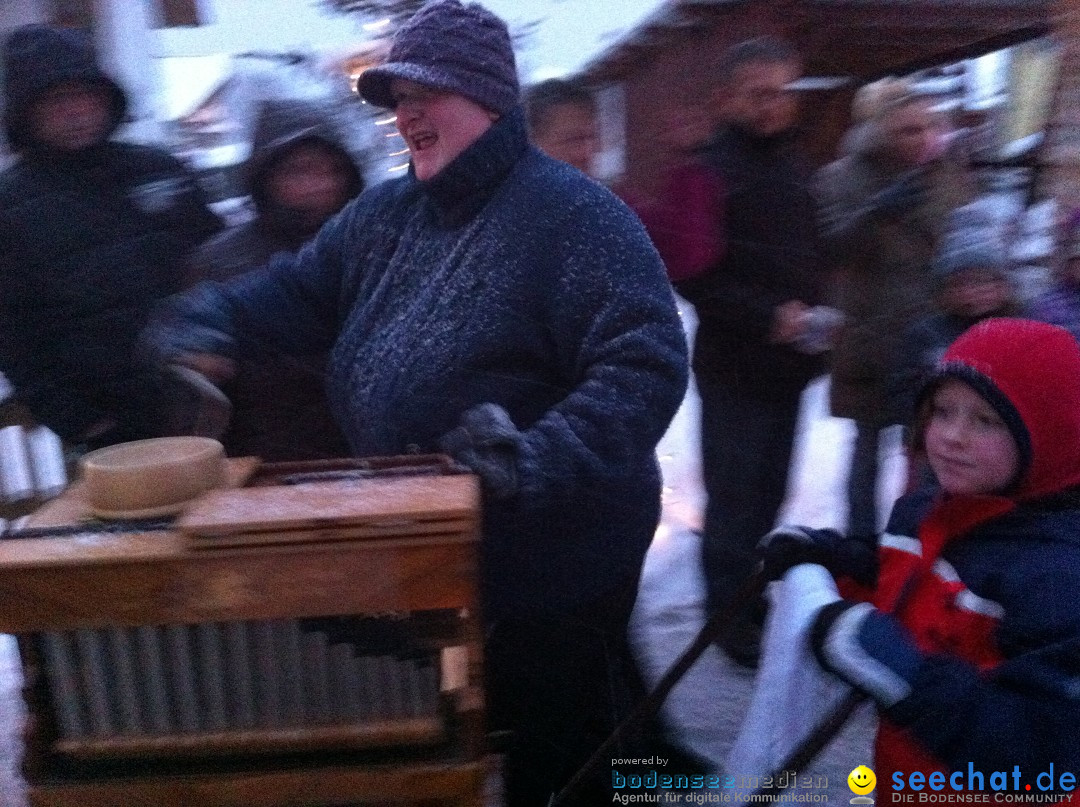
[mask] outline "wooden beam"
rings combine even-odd
[[[811,7],[803,4],[797,12],[812,19],[815,25],[833,28],[847,28],[942,29],[959,30],[990,26],[1000,30],[1035,25],[1049,25],[1052,13],[1051,0],[1041,2],[991,2],[975,5],[957,2],[942,3],[914,2],[901,4],[834,2],[826,4],[816,3]]]
[[[876,67],[862,73],[864,80],[871,81],[890,75],[905,74],[928,68],[949,64],[989,53],[1045,36],[1051,31],[1048,25],[1010,31],[988,37],[956,43],[953,47],[930,50],[924,55],[890,65],[879,62],[875,59]]]

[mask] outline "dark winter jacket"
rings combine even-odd
[[[0,368],[37,419],[64,438],[76,438],[96,423],[112,418],[118,426],[102,439],[106,443],[155,435],[161,430],[163,380],[159,371],[139,348],[138,337],[155,302],[180,289],[187,253],[221,227],[189,173],[178,161],[157,149],[111,142],[68,156],[46,153],[25,129],[26,113],[38,93],[69,77],[98,81],[120,91],[96,66],[88,45],[35,27],[11,38],[6,56],[7,131],[21,159],[0,176]],[[116,101],[114,125],[119,124],[123,103]]]
[[[831,265],[840,280],[834,303],[847,317],[831,356],[830,406],[832,414],[882,426],[903,421],[906,415],[896,408],[890,394],[890,380],[900,356],[902,336],[913,321],[931,312],[934,288],[931,263],[938,250],[951,211],[970,200],[967,180],[953,162],[940,160],[927,167],[925,179],[926,199],[906,214],[890,217],[874,215],[866,207],[871,197],[898,179],[905,171],[890,162],[871,138],[861,138],[854,152],[820,170],[817,182],[822,208],[822,225]]]
[[[635,582],[659,516],[660,479],[653,449],[681,401],[688,375],[685,340],[662,264],[636,217],[606,189],[529,146],[520,108],[505,116],[431,180],[419,182],[411,174],[368,190],[327,225],[296,257],[275,260],[268,269],[192,293],[179,307],[200,330],[186,337],[204,348],[241,353],[262,342],[295,353],[332,347],[328,386],[335,411],[356,455],[371,455],[433,450],[470,407],[489,401],[505,408],[522,434],[516,444],[517,493],[505,500],[485,499],[483,556],[486,617],[494,621],[509,613],[561,612]]]
[[[1021,474],[1013,488],[998,495],[920,494],[899,500],[879,545],[880,569],[873,597],[876,607],[895,613],[920,653],[910,694],[884,712],[878,739],[875,771],[880,781],[887,781],[893,771],[978,770],[989,774],[1019,766],[1027,783],[1042,771],[1075,772],[1080,769],[1080,613],[1076,592],[1080,589],[1080,351],[1065,331],[1043,331],[1035,340],[1022,335],[1033,324],[1020,320],[991,320],[971,330],[947,352],[934,380],[958,377],[1007,400],[1016,415],[1005,418],[1020,435]]]
[[[721,231],[726,239],[726,251],[711,269],[698,278],[676,284],[676,289],[694,305],[699,318],[694,350],[694,372],[720,374],[748,394],[775,395],[783,391],[796,396],[809,380],[823,370],[820,358],[798,352],[789,346],[769,344],[776,306],[797,299],[810,306],[819,303],[822,269],[816,232],[816,209],[811,190],[809,170],[796,155],[788,137],[761,139],[730,127],[722,131],[702,150],[701,162],[718,173],[725,196]]]
[[[263,105],[256,124],[252,153],[246,172],[257,213],[255,220],[228,229],[203,246],[192,258],[192,279],[222,281],[269,263],[277,252],[295,252],[317,231],[295,214],[275,203],[266,187],[275,164],[297,145],[313,142],[323,145],[336,155],[348,186],[347,198],[353,198],[362,188],[361,172],[322,110],[308,101],[275,101]],[[325,391],[326,353],[319,353],[304,357],[268,356],[242,361],[234,378],[223,388],[233,406],[229,429],[221,439],[230,456],[255,455],[269,461],[313,459],[347,456],[350,450],[332,415]]]

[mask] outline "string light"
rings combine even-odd
[[[391,18],[385,18],[377,21],[365,24],[361,27],[364,31],[369,32],[380,30],[387,27],[391,24]]]

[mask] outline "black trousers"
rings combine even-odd
[[[726,606],[729,599],[752,572],[756,563],[755,548],[759,539],[773,527],[786,494],[790,463],[798,416],[801,391],[790,385],[780,387],[772,394],[746,394],[732,378],[702,372],[695,377],[702,402],[701,428],[703,475],[708,500],[705,515],[702,543],[702,558],[706,587],[707,607],[711,610]]]
[[[628,646],[627,628],[637,589],[637,579],[630,580],[614,595],[594,601],[567,615],[529,614],[500,619],[489,629],[485,657],[490,729],[509,733],[509,746],[505,749],[504,766],[505,804],[509,807],[545,807],[551,795],[561,789],[621,721],[643,690]],[[575,794],[568,804],[588,806],[611,803],[611,764],[608,760]],[[639,739],[628,739],[624,747],[612,753],[629,756],[638,754],[645,744]]]

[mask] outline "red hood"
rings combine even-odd
[[[1080,346],[1069,332],[1057,326],[1021,319],[996,318],[983,321],[962,334],[945,353],[934,377],[937,382],[949,377],[956,377],[972,383],[998,410],[1020,444],[1024,470],[1014,490],[1008,492],[1009,497],[1018,500],[1034,499],[1080,485]]]

